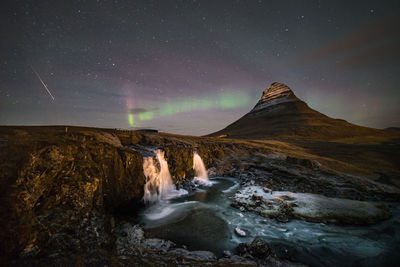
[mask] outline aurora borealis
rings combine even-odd
[[[0,125],[35,125],[66,124],[130,129],[141,128],[152,128],[175,133],[201,135],[221,129],[247,112],[255,105],[263,90],[276,80],[291,86],[297,96],[322,113],[362,125],[381,128],[400,125],[399,58],[400,38],[398,32],[400,5],[398,1],[238,1],[73,1],[28,0],[24,1],[5,1],[1,3],[0,112]],[[55,97],[54,101],[48,95],[32,69],[31,64]]]
[[[222,110],[239,108],[248,106],[250,102],[249,96],[240,92],[235,92],[227,94],[226,93],[215,96],[198,97],[193,99],[180,99],[176,99],[170,102],[163,103],[160,108],[154,111],[142,111],[138,112],[137,116],[132,112],[128,111],[128,117],[129,125],[133,127],[135,126],[135,117],[140,121],[147,121],[151,120],[156,116],[168,116],[180,113],[183,113],[191,111],[198,111],[214,109],[220,109]]]

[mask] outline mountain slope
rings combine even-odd
[[[303,101],[298,98],[289,87],[281,83],[273,82],[270,87],[264,90],[261,98],[252,110],[241,118],[220,131],[210,134],[209,136],[226,136],[229,138],[254,139],[273,138],[293,138],[321,140],[326,140],[358,136],[377,135],[385,134],[386,131],[354,125],[344,120],[331,118],[311,108]]]

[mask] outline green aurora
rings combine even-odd
[[[242,107],[247,106],[251,103],[251,98],[248,94],[241,92],[235,92],[231,93],[221,93],[213,97],[207,96],[208,97],[192,98],[183,98],[171,101],[167,101],[167,103],[161,105],[160,108],[155,111],[147,111],[141,112],[137,114],[128,113],[128,121],[130,126],[137,126],[134,122],[136,118],[140,121],[150,121],[157,117],[170,116],[175,114],[193,111],[197,111],[213,109],[220,109],[224,110],[229,109],[233,109]]]

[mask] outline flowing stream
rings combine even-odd
[[[178,246],[185,245],[192,250],[208,250],[213,252],[218,256],[222,256],[224,250],[233,250],[240,242],[251,242],[254,237],[260,237],[266,240],[273,248],[278,256],[314,266],[380,266],[395,262],[400,262],[400,207],[393,207],[393,217],[389,220],[370,226],[340,226],[306,222],[298,220],[293,220],[287,223],[280,223],[272,219],[268,219],[251,212],[243,212],[230,206],[230,198],[240,186],[234,178],[219,177],[211,180],[213,184],[206,186],[200,185],[195,192],[184,195],[175,194],[178,197],[161,200],[147,207],[141,212],[139,220],[146,231],[146,236],[167,239],[175,242]],[[247,237],[238,237],[233,231],[237,226],[246,232]]]

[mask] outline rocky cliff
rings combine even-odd
[[[48,254],[54,250],[75,250],[79,249],[81,253],[106,244],[113,214],[137,208],[143,193],[143,187],[145,180],[142,169],[142,156],[138,153],[122,147],[117,137],[107,133],[85,131],[64,133],[63,130],[50,132],[45,129],[34,129],[30,131],[15,129],[2,130],[3,145],[0,151],[1,212],[0,223],[7,230],[0,233],[2,258],[13,258],[44,253]]]

